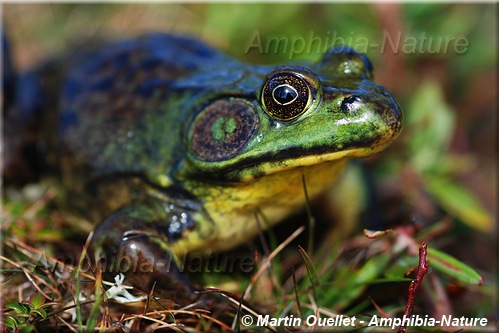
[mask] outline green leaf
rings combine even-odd
[[[9,328],[14,329],[18,328],[21,324],[21,323],[17,318],[10,316],[6,316],[3,321],[4,325]]]
[[[427,190],[434,196],[446,211],[463,221],[464,223],[473,228],[481,231],[488,232],[492,231],[493,227],[493,220],[491,215],[478,201],[470,192],[450,179],[440,176],[432,176],[426,175],[424,179]]]
[[[475,285],[482,285],[484,282],[482,277],[472,268],[453,257],[436,249],[428,247],[428,259],[430,262],[430,267],[433,267],[437,270],[460,281],[464,283]]]
[[[312,289],[314,296],[315,299],[317,299],[316,288],[316,284],[317,284],[319,280],[319,276],[312,260],[306,252],[300,245],[299,247],[299,251],[305,263],[307,271],[310,281]]]
[[[389,263],[391,256],[385,253],[382,253],[378,255],[369,259],[360,269],[356,271],[350,279],[353,284],[362,285],[370,282],[384,271]]]
[[[383,274],[387,280],[397,279],[401,279],[403,280],[407,278],[403,278],[407,272],[418,265],[418,258],[415,256],[411,256],[404,254],[399,257],[389,268],[387,268]]]
[[[20,333],[30,333],[34,331],[34,325],[30,324],[24,323],[17,332]]]
[[[36,309],[40,308],[43,304],[45,300],[45,298],[40,294],[34,294],[31,298],[30,303],[34,309]]]
[[[33,309],[31,313],[35,313],[42,317],[44,320],[47,316],[47,315],[46,311],[42,308],[35,308],[37,309]]]
[[[96,288],[94,294],[95,298],[90,313],[87,318],[86,327],[86,332],[94,332],[99,320],[100,310],[100,308],[103,302],[104,293],[101,292],[101,288]],[[96,286],[102,286],[102,277],[100,276],[99,275],[96,281]]]
[[[446,102],[444,96],[441,86],[437,83],[432,81],[424,81],[417,89],[414,94],[409,106],[406,119],[407,126],[410,132],[410,140],[408,147],[412,165],[417,170],[421,172],[432,169],[440,164],[441,160],[446,157],[444,153],[447,149],[453,133],[455,124],[455,117],[454,112]]]
[[[10,309],[15,311],[19,314],[30,314],[31,310],[30,306],[26,304],[18,303],[8,303],[6,306],[7,309]]]
[[[327,300],[328,304],[334,304],[334,310],[343,309],[347,307],[358,297],[362,294],[369,284],[378,279],[387,268],[391,259],[390,255],[386,253],[383,253],[369,259],[361,268],[348,272],[347,276],[345,276],[343,282],[340,282],[338,290],[334,296],[335,297]]]

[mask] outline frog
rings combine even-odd
[[[45,150],[54,152],[44,159],[59,166],[59,175],[75,211],[83,211],[86,218],[97,225],[91,238],[91,247],[103,270],[112,274],[123,273],[131,284],[147,290],[159,285],[174,298],[193,298],[193,288],[177,258],[190,253],[206,254],[227,251],[253,238],[263,228],[270,228],[303,208],[306,202],[303,192],[304,183],[312,200],[332,187],[347,167],[349,159],[372,156],[388,147],[401,131],[403,114],[401,108],[386,88],[373,82],[373,66],[367,56],[347,46],[332,46],[316,63],[300,62],[287,65],[257,65],[239,61],[194,38],[166,33],[150,33],[139,37],[102,44],[87,52],[79,52],[61,62],[50,64],[37,74],[39,96],[55,96],[45,108],[51,135],[43,138]],[[265,217],[266,224],[258,223],[256,215]],[[126,259],[125,268],[119,259]]]

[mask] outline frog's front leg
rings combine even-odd
[[[130,204],[114,212],[101,223],[95,230],[91,245],[97,262],[107,277],[111,277],[119,273],[123,273],[129,283],[148,293],[155,284],[155,291],[161,290],[161,297],[174,299],[176,302],[181,301],[191,302],[196,296],[193,287],[178,266],[170,246],[183,237],[187,232],[191,232],[197,227],[193,217],[200,210],[199,205],[183,200],[163,202],[154,198],[145,202]]]

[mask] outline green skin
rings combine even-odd
[[[401,128],[402,113],[395,101],[384,88],[371,82],[371,65],[365,56],[348,49],[329,51],[318,63],[295,66],[276,67],[248,65],[229,58],[195,40],[158,34],[137,40],[110,45],[74,60],[70,70],[63,75],[60,120],[61,141],[68,152],[62,158],[64,183],[71,187],[75,204],[86,210],[87,218],[101,223],[94,232],[92,245],[98,258],[106,262],[105,272],[123,271],[131,283],[147,290],[156,282],[174,298],[189,298],[193,295],[191,287],[175,264],[159,267],[156,262],[170,262],[173,254],[178,256],[195,251],[208,252],[226,250],[249,239],[259,231],[254,213],[261,212],[272,226],[304,205],[302,177],[304,176],[311,198],[327,190],[341,172],[347,158],[369,156],[382,150],[397,136]],[[116,257],[130,259],[135,267],[118,267]],[[82,188],[92,191],[91,198]]]

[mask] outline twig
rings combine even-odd
[[[256,282],[270,264],[274,257],[278,254],[294,239],[304,230],[303,225],[296,230],[284,241],[263,261],[261,266],[255,275],[251,279],[251,281],[248,286],[243,295],[243,300],[248,296]]]
[[[427,273],[429,266],[429,261],[427,261],[427,243],[423,242],[419,250],[419,261],[418,268],[415,279],[410,282],[408,298],[403,318],[407,318],[411,316],[413,312],[415,302],[416,294],[426,273]],[[406,331],[407,325],[403,319],[402,324],[399,328],[398,333],[405,333]]]

